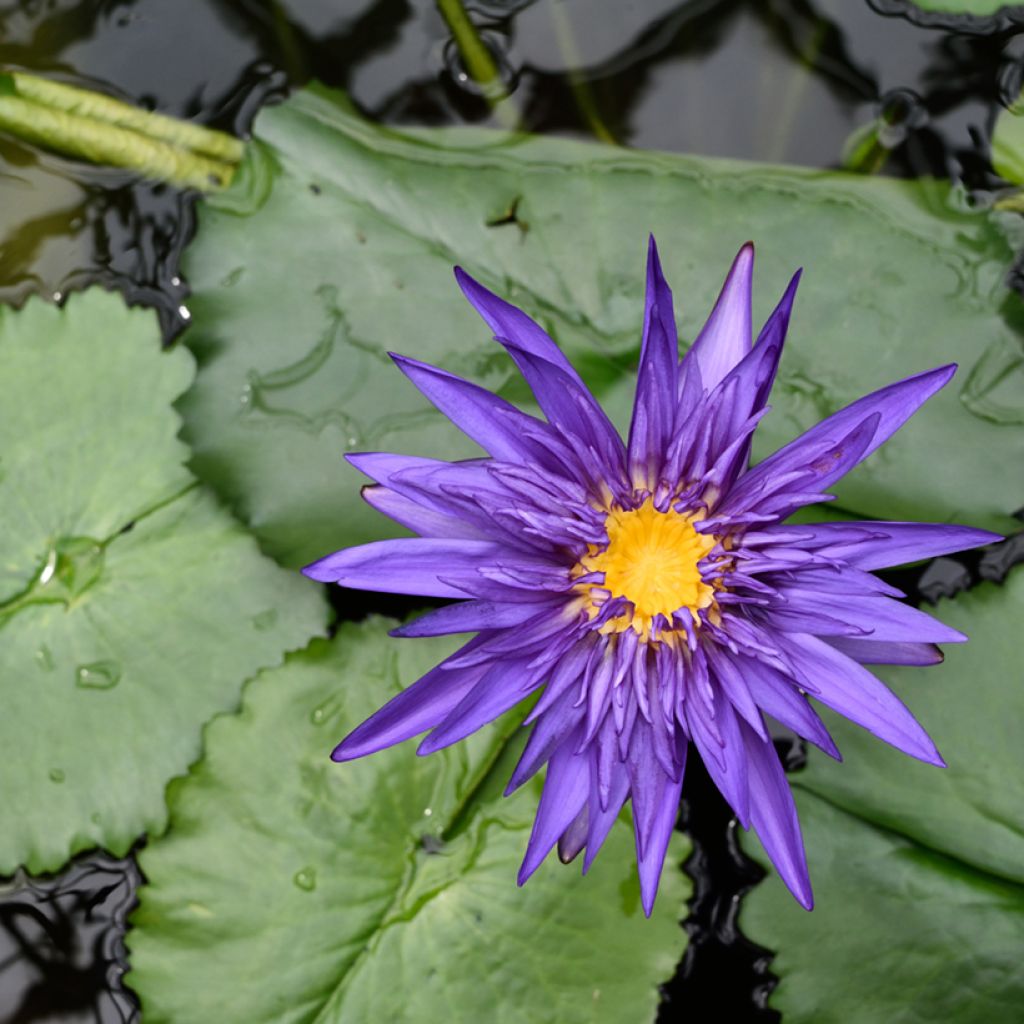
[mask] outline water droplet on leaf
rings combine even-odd
[[[315,890],[316,884],[316,873],[314,867],[306,866],[295,874],[293,880],[294,884],[300,889],[307,892]]]
[[[41,670],[49,672],[53,670],[55,666],[55,660],[51,651],[47,645],[43,644],[36,652],[35,657],[36,664]]]
[[[80,665],[76,671],[76,685],[83,688],[104,690],[113,688],[121,680],[121,665],[113,660],[106,659]]]
[[[252,623],[254,628],[260,631],[267,631],[273,627],[277,621],[278,617],[278,611],[274,608],[269,608],[252,617]]]

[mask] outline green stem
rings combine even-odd
[[[503,82],[496,62],[465,10],[461,0],[436,0],[438,10],[450,30],[467,73],[479,85],[493,112],[503,127],[512,130],[518,129],[521,123],[521,117]]]
[[[602,120],[587,81],[580,70],[581,60],[572,31],[571,23],[559,0],[555,0],[551,5],[551,14],[557,40],[566,65],[570,87],[579,110],[596,138],[605,143],[617,145],[618,141]]]
[[[110,124],[226,163],[238,163],[244,152],[244,144],[234,136],[139,108],[98,93],[15,71],[11,76],[18,97],[53,109]]]
[[[229,135],[130,106],[107,96],[18,72],[4,76],[9,87],[0,90],[0,129],[28,142],[94,163],[135,170],[146,176],[207,191],[227,186],[244,151],[243,142]]]

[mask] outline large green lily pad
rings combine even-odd
[[[344,626],[333,643],[319,642],[248,685],[240,715],[218,718],[207,729],[205,759],[171,789],[172,828],[140,855],[146,878],[128,938],[132,967],[128,982],[140,995],[146,1021],[293,1022],[423,1024],[489,1021],[498,1024],[620,1024],[653,1020],[659,984],[672,974],[686,940],[679,923],[687,887],[679,866],[685,851],[680,835],[671,848],[654,916],[646,921],[641,909],[630,825],[618,822],[587,878],[551,858],[521,890],[514,884],[538,797],[535,786],[501,799],[520,735],[515,714],[448,750],[420,759],[408,743],[357,762],[332,765],[327,753],[342,735],[453,649],[450,640],[393,641],[384,634],[389,624],[379,619]]]
[[[950,767],[940,770],[910,761],[853,726],[828,714],[828,723],[846,760],[840,766],[812,750],[805,770],[793,776],[816,896],[816,910],[809,916],[794,905],[778,878],[771,878],[747,895],[740,926],[752,939],[779,952],[772,968],[782,979],[771,1001],[791,1024],[955,1021],[959,1024],[1009,1024],[1018,1021],[1024,1000],[1024,977],[1020,969],[1021,937],[1024,933],[1024,748],[1019,739],[1024,715],[1024,687],[1020,686],[1019,629],[1024,610],[1024,572],[1017,570],[1003,588],[987,584],[940,605],[938,617],[971,635],[968,645],[948,647],[946,663],[934,669],[885,669],[883,675],[931,732]]]
[[[1001,468],[1024,460],[1024,412],[1020,334],[1006,322],[1021,306],[1002,284],[1012,251],[988,216],[959,210],[947,186],[630,151],[558,139],[508,136],[477,128],[398,132],[368,125],[333,95],[312,88],[259,115],[256,144],[231,191],[201,204],[199,234],[185,261],[194,294],[188,342],[199,362],[198,382],[181,405],[198,475],[212,484],[285,564],[298,565],[339,547],[379,537],[393,527],[359,501],[360,475],[341,460],[348,450],[384,449],[456,459],[476,452],[390,364],[385,352],[395,350],[447,367],[517,399],[527,398],[510,365],[451,279],[455,262],[540,319],[569,353],[622,427],[627,423],[641,323],[645,236],[654,230],[677,298],[683,339],[695,337],[737,249],[748,237],[757,241],[756,313],[765,317],[797,265],[806,268],[771,414],[759,430],[758,458],[860,394],[948,360],[962,363],[959,375],[893,441],[836,489],[840,506],[867,516],[958,520],[1000,530],[1024,501],[1021,479]]]
[[[1,747],[0,873],[24,864],[34,871],[56,869],[75,851],[96,845],[123,854],[142,831],[158,832],[165,824],[164,785],[199,755],[200,725],[215,713],[236,705],[243,680],[324,628],[325,610],[317,589],[269,562],[246,533],[181,466],[188,450],[176,439],[180,421],[169,405],[192,380],[192,358],[183,350],[162,353],[154,314],[127,308],[113,295],[96,290],[72,297],[63,311],[34,299],[21,312],[0,311],[0,500],[5,511],[0,547],[4,600],[0,607]]]

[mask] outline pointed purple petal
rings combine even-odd
[[[752,696],[762,710],[777,721],[837,760],[841,760],[838,750],[822,721],[799,691],[796,682],[784,676],[776,670],[752,659],[744,659],[742,663],[743,675]]]
[[[752,343],[751,287],[754,256],[754,247],[748,242],[740,250],[734,261],[712,313],[685,358],[698,364],[705,389],[712,390],[749,351]]]
[[[397,695],[349,734],[331,754],[334,761],[346,761],[361,757],[393,745],[426,731],[444,719],[485,674],[489,665],[475,665],[462,669],[447,668],[447,659]],[[458,654],[479,643],[475,639],[460,650]]]
[[[675,415],[679,355],[672,295],[663,275],[654,239],[652,235],[649,240],[644,322],[636,395],[629,437],[629,465],[634,481],[653,488],[661,465],[661,460],[672,434]]]
[[[550,462],[542,448],[530,438],[530,434],[543,433],[550,429],[543,422],[525,414],[503,399],[478,386],[440,369],[407,357],[392,355],[393,360],[419,390],[455,425],[495,458],[514,462],[531,461]]]
[[[691,737],[712,780],[736,814],[744,828],[749,824],[751,811],[746,759],[739,730],[739,723],[730,703],[723,696],[715,701],[714,732],[701,699],[692,694],[683,705]]]
[[[477,683],[421,743],[417,751],[420,756],[429,755],[464,738],[495,719],[524,699],[541,681],[546,672],[545,667],[530,669],[527,658],[515,659],[508,658],[490,666]]]
[[[924,762],[944,766],[943,761],[930,737],[898,698],[872,673],[824,641],[809,635],[794,634],[777,637],[780,647],[815,698],[896,748]]]
[[[481,531],[466,521],[421,505],[409,498],[381,485],[371,485],[363,488],[361,494],[364,500],[378,511],[425,538],[459,538],[479,540],[488,539]]]
[[[578,737],[572,737],[555,752],[550,760],[542,794],[525,856],[517,878],[518,884],[522,886],[537,868],[562,834],[581,810],[589,792],[589,759],[587,754],[577,754],[573,752]]]
[[[944,659],[942,651],[932,643],[904,642],[900,643],[876,641],[868,638],[829,637],[827,642],[842,653],[862,664],[881,664],[923,666],[928,666],[941,663]]]
[[[952,364],[919,374],[888,386],[858,400],[824,420],[760,463],[741,479],[741,486],[748,487],[761,481],[803,469],[812,461],[821,457],[815,453],[822,446],[828,447],[851,438],[858,429],[874,418],[874,425],[859,456],[852,464],[848,459],[836,460],[836,464],[818,475],[818,485],[823,490],[837,480],[855,464],[870,455],[913,415],[922,404],[948,382],[957,368]]]
[[[510,340],[523,350],[558,368],[585,389],[584,383],[569,361],[548,334],[526,314],[487,289],[473,278],[460,267],[455,267],[454,271],[457,281],[465,296],[488,325],[497,338]]]
[[[994,543],[1003,539],[1000,535],[985,530],[952,525],[905,522],[867,522],[860,523],[827,523],[787,528],[798,530],[807,536],[807,543],[828,557],[841,559],[862,570],[872,570],[905,564]]]
[[[413,595],[462,598],[467,595],[453,584],[472,580],[480,567],[529,564],[520,556],[512,555],[498,544],[484,541],[413,538],[402,538],[376,542],[341,550],[313,563],[302,570],[305,575],[320,582],[333,582],[350,588]]]
[[[668,844],[678,816],[683,774],[675,781],[665,775],[649,750],[641,753],[636,763],[631,763],[631,785],[634,814],[634,826],[642,904],[645,915],[650,918],[659,885]]]
[[[800,827],[793,798],[781,764],[771,741],[761,739],[742,721],[740,725],[748,759],[753,825],[769,857],[792,894],[805,909],[812,910],[813,900]]]
[[[390,636],[410,638],[447,635],[456,633],[509,628],[522,624],[545,610],[544,604],[506,603],[483,600],[469,600],[437,609],[391,631]]]

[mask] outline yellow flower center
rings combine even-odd
[[[593,546],[579,564],[580,573],[602,571],[605,577],[603,588],[613,597],[624,597],[634,605],[633,615],[620,616],[602,627],[602,632],[620,632],[631,627],[648,639],[652,618],[660,613],[671,621],[672,614],[685,606],[694,613],[713,604],[714,589],[701,578],[698,564],[717,543],[714,537],[698,533],[694,528],[692,517],[673,511],[659,512],[649,498],[636,510],[611,510],[605,523],[609,543],[602,549]],[[597,608],[591,604],[590,613],[596,615]]]

